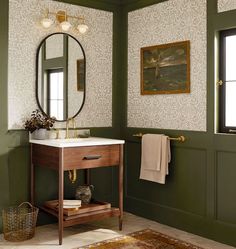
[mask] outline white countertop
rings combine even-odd
[[[59,139],[51,139],[39,140],[31,139],[30,138],[29,143],[44,145],[48,146],[64,148],[65,147],[78,147],[87,146],[106,145],[123,144],[126,142],[123,140],[114,139],[95,137],[90,137],[86,138],[79,138]]]

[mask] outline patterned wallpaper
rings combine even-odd
[[[21,129],[23,122],[37,106],[35,98],[35,80],[36,74],[35,70],[36,52],[38,46],[41,40],[51,33],[61,31],[55,27],[49,31],[42,28],[39,23],[42,14],[47,7],[51,11],[66,10],[72,15],[80,14],[85,16],[89,29],[88,33],[83,36],[73,32],[69,33],[80,41],[85,51],[87,62],[86,84],[87,90],[85,104],[81,112],[76,119],[78,127],[108,127],[112,125],[112,31],[113,14],[110,12],[72,5],[49,0],[9,0],[9,44],[8,67],[8,125],[9,129]]]
[[[193,1],[185,0],[171,0],[130,12],[128,18],[128,127],[154,128],[183,130],[206,131],[206,61],[206,0],[197,0]],[[184,41],[190,39],[190,44],[191,86],[191,94],[170,94],[148,95],[140,95],[140,48],[143,47],[180,41]]]
[[[236,9],[236,0],[218,0],[218,12],[222,12],[231,10]]]

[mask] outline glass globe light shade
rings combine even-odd
[[[77,27],[78,31],[82,34],[85,34],[88,30],[88,26],[85,24],[79,24]]]
[[[44,18],[41,20],[41,24],[45,29],[46,27],[46,29],[51,27],[53,23],[53,22],[54,21],[49,18]]]
[[[70,22],[66,21],[64,21],[60,23],[60,26],[63,31],[67,31],[71,28],[72,24],[71,26]]]

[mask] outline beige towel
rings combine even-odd
[[[142,154],[141,161],[142,159],[142,164],[146,170],[160,170],[161,168],[161,155],[162,149],[161,151],[162,145],[162,139],[163,135],[157,134],[144,134],[142,138]]]
[[[142,179],[159,183],[164,184],[165,184],[165,178],[168,173],[169,173],[168,164],[169,163],[171,158],[170,155],[170,142],[167,136],[163,135],[155,134],[147,134],[143,136],[142,141],[142,153],[141,164],[140,179]]]

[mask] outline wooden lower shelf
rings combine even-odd
[[[101,210],[111,208],[111,204],[107,202],[98,201],[96,200],[92,200],[91,203],[87,204],[82,204],[82,206],[75,210],[73,209],[64,209],[63,207],[63,214],[67,216],[78,215],[78,214],[87,213],[89,212]],[[51,209],[57,212],[58,212],[58,200],[50,200],[52,201],[47,201],[44,203],[44,207]]]
[[[67,227],[75,225],[89,222],[101,219],[108,217],[120,216],[120,209],[118,208],[109,208],[105,209],[96,211],[90,212],[74,215],[68,216],[64,215],[63,218],[64,222],[63,223],[63,227]],[[58,212],[52,209],[45,207],[40,207],[40,209],[58,218]]]

